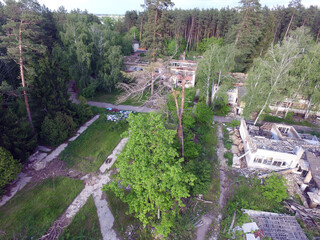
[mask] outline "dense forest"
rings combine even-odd
[[[125,15],[123,31],[127,31],[134,26],[141,31],[140,38],[146,47],[150,47],[151,43],[150,38],[143,38],[149,30],[150,22],[155,23],[150,18],[157,18],[158,23],[157,28],[161,29],[161,36],[165,38],[165,43],[161,52],[170,51],[170,46],[173,42],[179,44],[180,53],[184,51],[188,51],[190,55],[203,53],[211,38],[217,39],[222,38],[225,43],[236,43],[237,47],[243,50],[236,58],[237,64],[234,71],[245,71],[249,69],[254,58],[260,56],[266,52],[272,42],[277,43],[284,39],[288,32],[302,26],[310,28],[313,39],[318,42],[319,38],[320,13],[318,7],[314,6],[307,8],[302,5],[300,1],[291,1],[288,7],[280,6],[271,9],[267,7],[262,7],[258,0],[254,1],[240,1],[238,8],[204,9],[183,10],[179,9],[163,11],[163,7],[157,12],[150,15],[150,11],[146,12],[127,11]],[[159,1],[162,2],[172,2],[170,1]]]
[[[289,32],[302,26],[309,27],[312,40],[318,42],[319,38],[320,12],[318,7],[305,8],[300,1],[292,1],[288,7],[278,7],[271,9],[261,6],[257,0],[241,1],[238,8],[206,9],[183,10],[179,9],[171,10],[174,3],[170,1],[146,1],[144,12],[127,11],[124,19],[116,20],[107,17],[102,21],[95,15],[75,10],[68,12],[62,7],[53,12],[33,0],[14,1],[10,0],[0,5],[0,56],[1,111],[0,118],[0,145],[11,153],[15,159],[24,162],[39,142],[54,146],[62,142],[82,123],[92,115],[90,108],[82,100],[80,105],[73,104],[68,99],[67,88],[73,81],[83,97],[90,97],[101,91],[111,92],[118,82],[128,81],[121,71],[125,69],[121,57],[131,54],[132,48],[131,44],[134,35],[141,41],[142,45],[148,48],[148,57],[152,60],[163,56],[178,55],[185,52],[188,58],[203,55],[206,63],[209,46],[215,43],[223,47],[220,51],[234,49],[233,53],[227,57],[230,64],[211,71],[206,70],[207,74],[211,72],[246,71],[252,66],[253,59],[266,53],[271,44],[280,42]]]
[[[86,11],[74,10],[69,12],[62,7],[54,12],[34,0],[5,0],[3,5],[0,1],[0,189],[13,180],[38,144],[54,148],[70,137],[76,129],[93,116],[93,110],[86,102],[86,98],[119,91],[119,84],[133,90],[132,86],[138,87],[142,97],[151,95],[152,101],[165,99],[167,113],[165,117],[158,115],[131,117],[142,124],[138,130],[132,125],[131,139],[125,152],[131,149],[136,150],[137,157],[151,149],[141,150],[150,145],[158,147],[168,154],[168,162],[178,169],[172,168],[179,176],[174,183],[165,178],[170,188],[182,182],[188,183],[182,192],[176,192],[177,199],[204,192],[212,178],[210,160],[214,155],[212,147],[206,143],[213,140],[212,109],[228,112],[226,91],[235,83],[229,73],[234,72],[248,73],[246,103],[244,116],[248,117],[253,113],[257,114],[256,121],[272,102],[280,104],[288,99],[303,98],[309,100],[309,111],[318,109],[320,105],[319,81],[320,77],[319,62],[320,10],[317,6],[304,7],[299,0],[292,0],[288,7],[280,6],[271,9],[260,5],[259,0],[241,0],[237,8],[181,10],[173,8],[175,3],[170,0],[146,0],[143,12],[127,11],[123,19],[100,18]],[[146,58],[150,65],[158,59],[173,59],[184,53],[187,59],[197,60],[196,85],[200,90],[200,100],[193,112],[189,111],[193,103],[195,91],[188,91],[183,87],[165,87],[156,81],[162,78],[154,76],[154,69],[140,73],[141,86],[126,74],[123,57],[131,54],[134,35],[148,51]],[[170,206],[164,220],[157,227],[167,235],[175,226]],[[73,103],[68,93],[70,89],[78,94],[78,103]],[[136,141],[143,129],[149,137],[144,141]],[[159,134],[154,142],[149,143],[154,127]],[[159,223],[160,208],[151,210],[157,212],[152,222]],[[164,153],[155,150],[155,162],[163,158]],[[127,171],[128,159],[122,155],[123,167]],[[140,220],[147,223],[147,218],[143,215]],[[131,185],[130,180],[122,182],[127,186]],[[162,168],[167,170],[168,164],[164,162]],[[172,198],[170,204],[175,204],[176,198]],[[202,154],[205,148],[210,154]],[[178,156],[180,165],[175,166]],[[150,171],[150,176],[156,175]],[[113,187],[118,187],[118,181]],[[134,171],[141,166],[130,170]]]

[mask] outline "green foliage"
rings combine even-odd
[[[232,146],[230,142],[226,142],[224,145],[227,150],[229,150],[233,147]]]
[[[62,43],[65,49],[65,57],[68,63],[65,67],[72,79],[75,79],[78,88],[82,89],[82,94],[86,97],[92,97],[96,91],[111,91],[117,82],[121,81],[122,77],[121,70],[123,68],[121,42],[122,40],[119,34],[115,31],[114,26],[115,22],[109,18],[105,19],[106,24],[102,24],[86,12],[80,12],[75,11],[65,15],[65,20],[61,27],[60,35]],[[128,40],[123,44],[128,45]]]
[[[194,113],[195,117],[197,121],[203,124],[208,123],[212,123],[213,119],[213,114],[211,110],[205,103],[201,102],[199,102],[196,107],[196,109]]]
[[[97,209],[94,202],[92,195],[91,195],[84,206],[80,209],[78,213],[76,214],[71,223],[68,227],[64,229],[62,234],[59,238],[59,240],[82,239],[102,239],[102,235],[101,235],[99,219],[97,213]]]
[[[279,177],[278,175],[274,174],[265,180],[266,184],[262,186],[262,194],[266,199],[270,201],[274,201],[278,203],[282,202],[282,200],[287,199],[289,196],[287,192],[287,188],[285,184],[286,182],[284,177],[282,176]]]
[[[14,180],[19,172],[21,171],[22,167],[20,163],[12,157],[11,153],[2,147],[0,147],[0,190],[7,184]]]
[[[9,151],[10,151],[14,158],[22,162],[27,160],[31,151],[36,147],[37,143],[37,135],[31,132],[30,124],[25,120],[26,113],[24,103],[21,101],[16,101],[13,103],[11,103],[7,109],[3,109],[1,105],[0,110],[0,146],[2,146]],[[1,98],[0,101],[1,104]]]
[[[70,178],[58,177],[56,178],[49,178],[40,183],[34,184],[29,184],[14,196],[10,201],[0,208],[0,223],[1,229],[5,231],[6,235],[2,235],[0,239],[9,240],[16,238],[17,239],[38,239],[46,232],[55,220],[57,220],[69,205],[80,192],[83,188],[83,184],[81,180],[72,179]]]
[[[195,126],[195,120],[193,116],[191,111],[185,111],[183,115],[182,124],[183,122],[183,127],[188,130],[191,129],[193,129]]]
[[[55,117],[54,118],[46,117],[41,127],[41,131],[40,134],[42,139],[48,144],[52,146],[56,146],[64,141],[75,131],[76,125],[71,117],[64,113],[58,112],[57,112]]]
[[[266,114],[262,114],[260,120],[261,118],[261,121],[271,122],[278,123],[285,123],[289,124],[298,125],[304,126],[313,127],[313,124],[305,120],[303,120],[299,122],[294,121],[292,118],[281,118],[279,117]]]
[[[226,229],[221,233],[224,237],[228,236],[227,231],[230,225],[235,211],[237,212],[237,221],[234,225],[242,225],[246,221],[247,217],[242,213],[242,209],[249,209],[261,211],[265,211],[283,213],[285,212],[282,202],[278,202],[273,199],[271,200],[260,196],[263,196],[263,187],[260,182],[261,180],[255,177],[253,178],[246,178],[242,176],[239,176],[234,179],[230,180],[234,183],[234,196],[228,201],[224,211],[224,216],[221,229]]]
[[[185,155],[185,159],[187,160],[196,159],[199,155],[200,149],[201,151],[201,147],[200,145],[195,143],[194,138],[195,138],[195,134],[191,131],[190,130],[188,131],[184,131],[184,137]]]
[[[235,119],[231,121],[231,127],[234,128],[241,126],[240,125],[240,120],[235,120]]]
[[[166,129],[160,115],[153,113],[148,114],[130,115],[129,120],[129,139],[125,148],[120,154],[117,159],[116,166],[119,170],[111,184],[104,187],[104,189],[110,189],[125,202],[129,205],[129,213],[134,213],[137,218],[145,225],[150,224],[154,226],[159,234],[166,236],[169,232],[180,209],[183,205],[181,198],[189,196],[188,188],[195,181],[195,176],[185,173],[182,169],[181,163],[184,159],[178,159],[179,154],[172,146],[176,131]],[[124,190],[130,185],[130,190]]]
[[[173,58],[178,59],[179,55],[184,53],[186,46],[186,40],[184,39],[179,39],[177,40],[173,39],[169,40],[171,41],[167,41],[167,46],[168,56],[172,56]]]
[[[223,44],[223,40],[222,38],[218,38],[218,39],[214,37],[212,37],[208,39],[206,38],[202,39],[201,42],[200,41],[198,45],[197,52],[199,52],[201,54],[205,52],[208,48],[210,45],[215,44],[216,44],[221,47]]]
[[[197,177],[192,188],[192,194],[194,195],[207,193],[207,192],[212,180],[211,181],[212,170],[213,170],[211,162],[204,159],[196,160],[197,159],[193,159],[189,161],[188,162],[185,167],[185,171],[186,171],[192,174]]]
[[[214,102],[214,115],[222,116],[226,116],[229,112],[230,110],[230,106],[228,104],[228,96],[223,91],[219,91],[217,94],[217,95]]]
[[[78,126],[82,124],[88,120],[93,116],[93,113],[90,106],[86,103],[86,100],[82,97],[80,96],[78,100],[79,100],[79,104],[73,104],[71,105],[74,112],[73,113],[73,118],[76,122]]]
[[[233,158],[233,154],[230,152],[225,152],[224,154],[224,158],[229,159],[227,160],[232,160]]]

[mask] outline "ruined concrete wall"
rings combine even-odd
[[[257,168],[264,169],[277,170],[291,168],[295,168],[298,163],[300,158],[301,158],[300,151],[298,155],[287,153],[278,152],[262,149],[257,149],[256,153],[251,154],[251,157],[249,161],[247,161],[247,164],[249,168]],[[276,165],[272,165],[276,162],[285,162],[285,165],[281,164],[281,166]],[[258,158],[262,159],[261,163],[253,161]],[[269,160],[268,164],[264,163],[265,161],[263,160]]]
[[[242,118],[239,130],[240,135],[243,142],[244,150],[245,153],[250,152],[245,156],[247,164],[248,163],[251,162],[252,156],[252,154],[255,150],[250,136],[248,131],[247,126],[244,120]]]
[[[287,111],[287,108],[285,107],[269,106],[269,107],[272,111],[285,112]],[[290,107],[289,112],[291,112],[299,114],[306,114],[307,110],[298,109],[292,108],[291,109]],[[310,115],[314,115],[318,117],[320,117],[320,112],[310,111]]]

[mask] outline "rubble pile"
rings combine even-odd
[[[122,111],[115,109],[110,108],[106,108],[107,112],[108,113],[104,114],[106,116],[106,120],[109,121],[117,122],[122,120],[128,118],[130,113],[135,113],[132,111]]]

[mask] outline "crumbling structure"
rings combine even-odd
[[[194,87],[195,85],[196,69],[197,71],[198,62],[189,60],[171,60],[169,68],[170,68],[170,73],[172,74],[171,79],[175,85],[181,86],[183,78],[185,81],[185,87],[188,88]]]
[[[269,237],[273,240],[308,240],[308,239],[294,216],[287,215],[261,211],[245,210],[245,213],[248,214],[252,221],[255,221],[259,229],[261,230],[264,237]],[[252,238],[249,239],[261,239],[259,238],[253,238],[250,236],[246,236]],[[251,234],[246,234],[249,235]]]
[[[248,168],[278,171],[285,172],[289,171],[301,175],[304,183],[299,184],[302,192],[306,192],[306,194],[310,200],[309,207],[315,207],[320,205],[320,143],[317,137],[310,134],[299,134],[294,127],[288,125],[275,123],[265,123],[260,127],[251,125],[247,125],[245,121],[241,120],[239,132],[243,143],[244,154],[237,159],[244,158]]]

